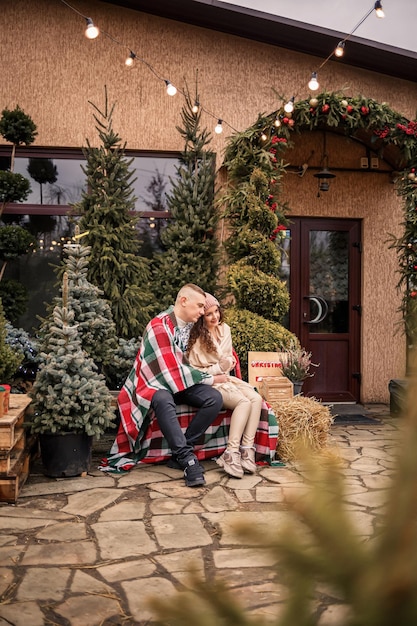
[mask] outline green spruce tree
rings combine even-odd
[[[161,308],[166,307],[174,302],[176,294],[182,285],[189,282],[196,283],[208,292],[216,291],[216,280],[219,268],[218,243],[216,233],[219,217],[215,205],[214,189],[215,177],[215,161],[214,154],[206,148],[210,142],[210,134],[206,129],[200,130],[201,110],[193,112],[193,102],[188,91],[185,93],[185,103],[181,111],[182,127],[176,127],[185,142],[173,187],[166,201],[174,219],[161,234],[161,240],[166,249],[156,260],[154,277],[157,300]]]
[[[115,325],[113,320],[111,308],[107,300],[103,299],[103,291],[89,281],[87,277],[89,264],[90,247],[76,243],[71,243],[64,246],[64,258],[61,265],[57,268],[57,272],[61,277],[65,271],[68,277],[68,304],[74,314],[74,323],[78,325],[78,333],[83,348],[92,359],[100,371],[105,374],[106,367],[112,362],[114,353],[117,348],[117,341]],[[50,319],[53,311],[40,327],[40,334],[46,341],[46,336],[50,329]],[[62,297],[58,296],[54,300],[51,309],[56,306],[62,306]]]
[[[132,160],[125,157],[125,147],[117,133],[113,130],[112,121],[114,106],[109,107],[106,90],[104,111],[91,103],[95,110],[94,117],[100,142],[100,147],[93,147],[88,140],[85,152],[87,164],[84,169],[87,179],[88,191],[84,192],[81,201],[74,206],[74,213],[81,214],[80,229],[86,233],[85,243],[91,248],[88,276],[89,280],[103,290],[105,298],[109,301],[118,336],[128,339],[140,335],[150,318],[153,307],[153,296],[149,281],[150,277],[149,262],[138,255],[139,242],[136,229],[137,218],[131,215],[135,208],[135,198],[133,194],[132,183],[133,172],[131,168]]]
[[[66,275],[64,273],[63,306],[55,306],[49,322],[49,326],[42,343],[40,356],[42,363],[31,392],[35,412],[32,424],[33,432],[84,432],[90,436],[100,436],[109,427],[113,425],[114,413],[112,406],[112,397],[106,386],[104,376],[97,372],[97,368],[93,361],[83,349],[74,313],[67,305]]]

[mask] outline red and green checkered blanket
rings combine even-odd
[[[104,471],[123,472],[131,469],[138,464],[165,462],[172,456],[166,440],[160,431],[158,423],[151,409],[145,419],[138,438],[135,443],[134,450],[131,450],[127,436],[122,426],[120,427],[112,450],[117,450],[116,454],[110,455],[107,459],[103,459],[100,469]],[[228,434],[232,410],[222,410],[204,435],[204,441],[194,447],[196,455],[199,460],[206,460],[221,455],[227,444]],[[270,463],[274,460],[278,436],[278,426],[276,418],[269,406],[264,401],[255,441],[257,463]],[[177,415],[184,433],[195,412],[187,405],[177,405]]]

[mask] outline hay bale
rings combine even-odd
[[[282,461],[289,461],[297,458],[297,451],[302,446],[314,451],[320,450],[327,445],[330,428],[334,418],[331,414],[330,409],[315,399],[301,396],[296,396],[290,400],[270,403],[278,420],[279,428],[279,435],[277,447],[277,454]]]

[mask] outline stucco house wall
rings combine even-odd
[[[87,137],[94,145],[96,138],[90,101],[102,106],[106,84],[110,102],[116,102],[114,126],[129,148],[137,150],[174,151],[182,149],[182,140],[177,129],[183,96],[167,97],[164,82],[156,77],[147,65],[137,60],[132,68],[125,68],[124,61],[130,49],[154,68],[159,76],[182,88],[185,80],[193,90],[197,69],[200,103],[213,115],[204,114],[203,123],[213,130],[218,118],[224,119],[224,133],[213,137],[212,148],[217,154],[219,168],[227,137],[233,129],[242,130],[254,123],[259,112],[271,112],[281,104],[277,94],[300,99],[308,97],[307,83],[311,73],[330,52],[325,50],[320,58],[119,7],[98,1],[74,1],[74,7],[117,41],[103,35],[91,42],[84,37],[84,19],[58,0],[16,0],[3,4],[0,16],[0,54],[2,69],[0,108],[14,108],[17,104],[36,121],[39,133],[35,145],[77,147],[85,145]],[[399,297],[395,287],[398,278],[395,252],[388,249],[387,235],[400,233],[402,217],[401,203],[396,195],[390,174],[342,172],[332,186],[331,192],[318,198],[316,180],[306,175],[301,181],[290,174],[284,180],[284,195],[296,216],[354,217],[362,220],[363,239],[362,400],[366,402],[388,401],[388,379],[404,376],[405,368],[404,336],[397,332]],[[321,90],[334,91],[343,89],[347,96],[363,95],[388,104],[409,118],[414,118],[417,99],[417,84],[330,61],[324,66],[319,77]],[[328,147],[332,166],[343,167],[349,159],[356,163],[359,156],[358,148],[346,138],[336,137]],[[298,164],[301,143],[298,138],[291,162]]]

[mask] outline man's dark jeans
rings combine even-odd
[[[166,390],[159,390],[155,392],[151,404],[162,433],[166,439],[173,455],[181,466],[185,467],[188,460],[194,456],[193,447],[200,439],[219,413],[222,408],[223,401],[220,392],[211,386],[202,384],[197,384],[174,395]],[[176,412],[177,404],[184,404],[198,409],[184,434],[181,428]]]

